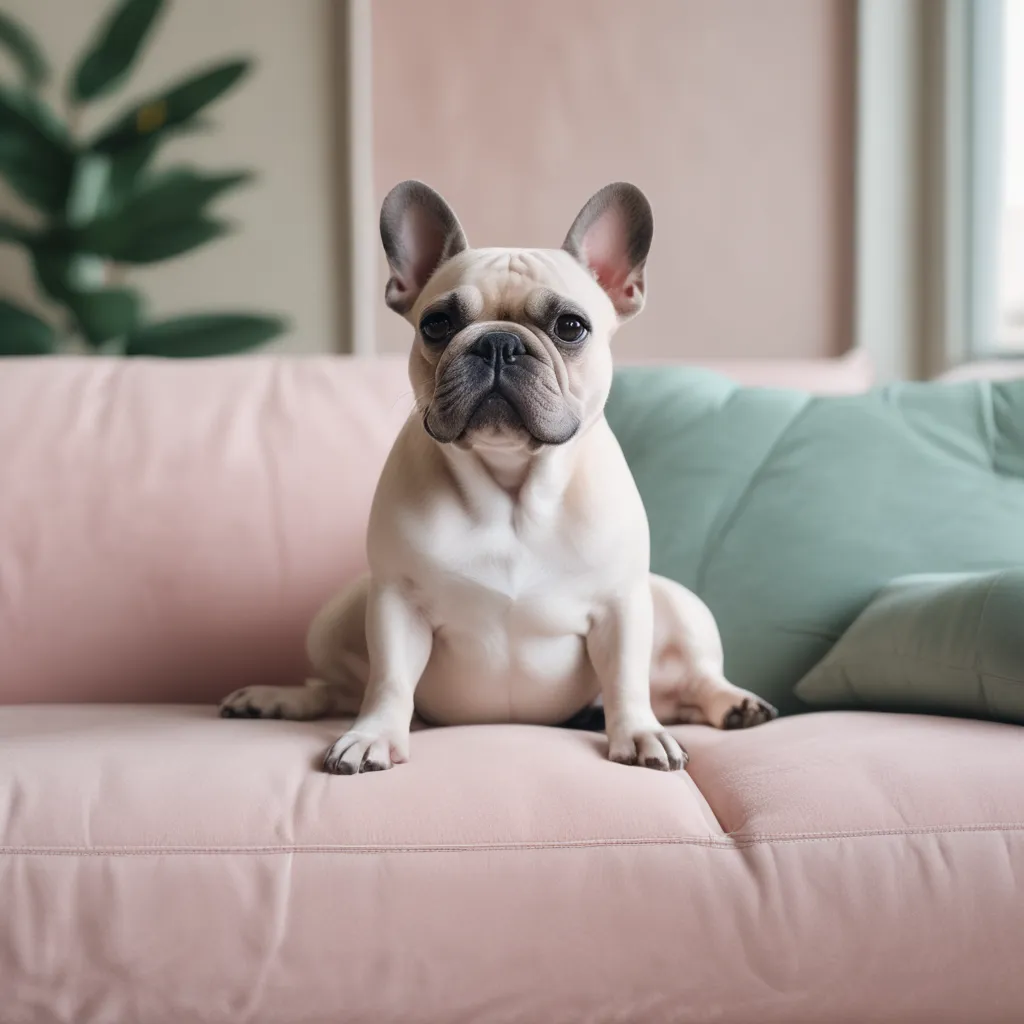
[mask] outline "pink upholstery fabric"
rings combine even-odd
[[[202,363],[27,360],[0,364],[0,652],[0,700],[213,700],[246,683],[301,681],[304,671],[303,635],[313,612],[329,594],[364,568],[364,533],[373,488],[391,442],[412,405],[403,367],[393,362],[239,359]]]
[[[991,724],[868,714],[818,714],[780,721],[744,734],[694,727],[675,730],[692,754],[690,773],[669,775],[607,763],[602,736],[530,727],[456,728],[415,733],[411,762],[390,772],[345,779],[318,774],[312,767],[342,724],[218,721],[209,707],[11,707],[0,711],[0,994],[4,1024],[383,1022],[627,1021],[816,1024],[827,1022],[998,1022],[1024,1018],[1024,980],[1017,963],[1024,939],[1024,769],[1018,728]]]
[[[257,358],[199,362],[77,360],[0,360],[0,702],[71,701],[214,701],[243,684],[299,682],[305,674],[304,632],[318,604],[364,568],[364,533],[370,501],[386,453],[412,405],[404,358],[361,361],[334,359],[280,360]],[[719,367],[747,383],[819,383],[824,390],[858,389],[865,380],[862,359],[827,363],[726,363]]]

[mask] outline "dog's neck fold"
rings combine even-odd
[[[485,493],[496,499],[504,499],[516,509],[535,515],[543,514],[545,509],[557,509],[574,474],[580,437],[561,445],[532,450],[526,445],[478,444],[468,448],[445,445],[439,446],[463,494]]]

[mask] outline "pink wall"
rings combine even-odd
[[[845,351],[851,338],[855,0],[451,0],[374,0],[375,177],[379,200],[398,179],[420,177],[441,191],[457,210],[472,244],[557,246],[585,198],[609,180],[630,179],[645,189],[655,209],[656,233],[649,269],[650,299],[644,315],[621,332],[619,355],[820,357]],[[381,306],[379,337],[383,350],[404,350],[410,328]]]

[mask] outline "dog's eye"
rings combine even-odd
[[[420,325],[420,331],[429,342],[439,343],[445,341],[451,333],[451,321],[444,313],[434,313],[424,318]]]
[[[577,316],[573,314],[563,314],[557,318],[555,326],[555,334],[560,341],[567,343],[579,343],[585,338],[588,332],[587,325]]]

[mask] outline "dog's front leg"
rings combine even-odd
[[[650,691],[650,671],[653,636],[653,609],[650,588],[645,578],[642,584],[617,597],[596,614],[587,637],[588,653],[601,686],[609,745],[609,759],[620,763],[640,765],[661,770],[682,769],[688,757],[676,740],[662,728],[652,709]]]
[[[408,759],[409,739],[415,689],[426,667],[432,649],[432,629],[401,584],[379,583],[371,580],[367,597],[366,632],[370,672],[360,711],[349,731],[333,744],[324,759],[324,770],[337,774],[353,774],[387,769]]]

